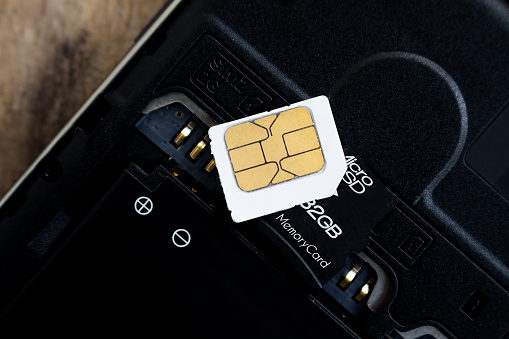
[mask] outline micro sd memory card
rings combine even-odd
[[[240,222],[292,207],[306,201],[328,197],[333,195],[346,170],[346,161],[328,100],[324,95],[285,107],[216,126],[210,128],[211,148],[219,174],[228,207],[232,213],[233,221]]]
[[[352,253],[362,251],[367,245],[370,231],[394,206],[394,200],[392,195],[386,188],[349,148],[345,147],[347,166],[346,173],[337,190],[337,194],[322,200],[312,200],[298,205],[291,209],[271,214],[262,218],[260,230],[279,250],[291,264],[308,282],[317,284],[321,287],[345,266],[347,257]]]

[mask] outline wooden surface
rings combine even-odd
[[[167,0],[0,0],[0,198],[4,194],[68,120],[100,84],[133,44],[133,40]]]

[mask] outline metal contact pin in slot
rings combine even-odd
[[[355,264],[352,268],[341,281],[339,285],[340,285],[340,287],[344,289],[345,288],[354,280],[357,274],[361,269],[361,268],[359,265]]]
[[[193,129],[194,129],[196,125],[195,123],[191,121],[182,129],[176,137],[175,136],[174,143],[178,146],[180,146],[191,133]]]
[[[210,141],[209,137],[207,136],[205,136],[203,140],[199,141],[191,151],[189,154],[189,157],[194,160],[198,159],[197,158],[201,153],[207,146]]]
[[[215,169],[216,165],[214,158],[212,158],[207,164],[204,169],[208,173],[210,173]]]
[[[370,291],[371,293],[372,285],[374,284],[374,280],[372,277],[367,283],[363,285],[360,291],[354,297],[354,299],[358,302],[360,302],[369,295]]]

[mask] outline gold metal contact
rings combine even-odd
[[[206,172],[210,173],[215,169],[216,165],[214,158],[212,158],[207,164],[204,169],[205,169]]]
[[[189,155],[191,157],[194,161],[205,148],[207,145],[203,140],[199,142],[198,142],[192,150]]]
[[[174,143],[178,146],[180,146],[191,133],[192,131],[196,126],[196,124],[195,123],[191,121],[182,129],[176,137],[175,136]]]
[[[276,184],[319,171],[324,165],[324,159],[310,112],[305,107],[298,107],[280,113],[276,113],[259,119],[230,127],[225,133],[225,140],[238,185],[243,191],[250,191],[265,187],[271,184]]]
[[[361,268],[359,265],[355,264],[352,268],[345,276],[341,281],[340,283],[340,287],[344,289],[345,288],[353,281],[358,273],[361,269]]]
[[[368,296],[371,291],[375,281],[374,280],[372,277],[367,283],[363,285],[360,291],[354,297],[354,298],[357,302],[361,302],[362,301]]]
[[[191,151],[189,155],[191,159],[196,160],[197,158],[201,153],[207,146],[210,141],[210,138],[207,136],[205,136],[203,140],[199,141]]]

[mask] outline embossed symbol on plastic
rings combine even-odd
[[[136,212],[141,215],[147,215],[151,212],[153,208],[153,204],[152,200],[147,197],[142,196],[138,198],[135,202],[134,207]]]
[[[423,239],[421,237],[417,236],[408,236],[400,246],[400,249],[411,258],[416,258],[425,243]]]
[[[191,241],[191,236],[189,232],[185,229],[178,229],[173,233],[172,238],[173,244],[178,247],[181,248],[185,247],[189,245]]]
[[[225,134],[225,140],[238,184],[243,191],[252,191],[273,184],[277,184],[301,176],[317,172],[323,167],[324,161],[316,131],[309,111],[303,107],[299,107],[276,114],[272,114],[259,119],[230,127]]]

